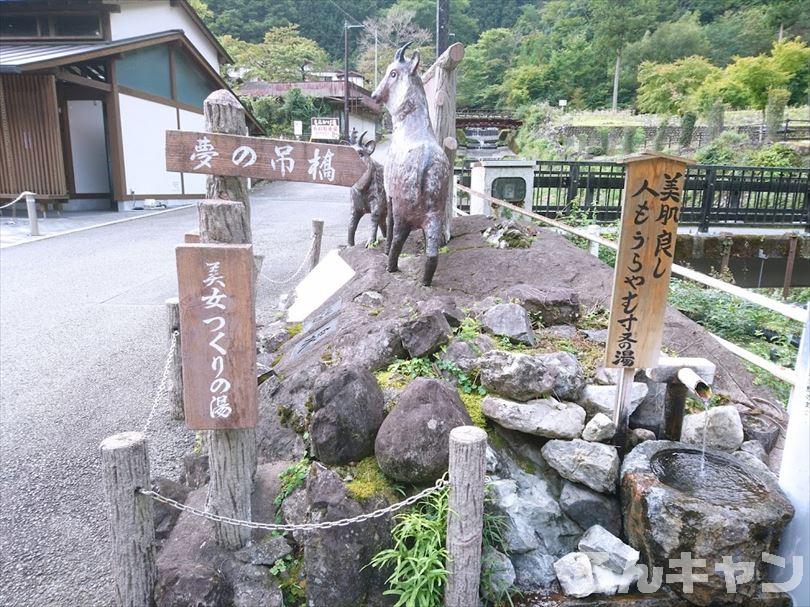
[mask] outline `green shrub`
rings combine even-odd
[[[635,150],[635,129],[632,127],[624,127],[622,131],[622,150],[623,154],[632,154]]]
[[[655,137],[653,143],[653,150],[658,151],[663,150],[666,145],[667,138],[667,134],[669,122],[669,117],[664,117],[661,122],[656,131]]]
[[[689,148],[692,140],[695,128],[697,117],[693,112],[685,112],[681,119],[681,134],[679,140],[679,146],[682,148]]]
[[[768,91],[768,95],[767,104],[765,110],[765,123],[770,137],[775,137],[784,122],[784,116],[787,103],[790,97],[790,93],[787,89],[779,88],[775,88]]]
[[[706,113],[706,119],[708,127],[708,131],[707,133],[709,141],[712,141],[722,134],[724,127],[724,119],[725,105],[722,100],[718,98],[710,105]]]
[[[755,166],[780,167],[799,167],[801,164],[801,158],[797,151],[783,143],[776,143],[755,151],[748,156],[748,163]]]
[[[728,131],[723,133],[709,144],[698,150],[695,155],[695,159],[700,163],[705,164],[733,164],[737,158],[737,148],[745,142],[745,136],[732,131]]]

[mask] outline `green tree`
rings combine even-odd
[[[214,17],[213,13],[204,0],[188,0],[190,6],[194,9],[197,14],[209,27],[212,22]]]
[[[511,28],[521,16],[525,7],[533,6],[534,0],[501,0],[494,2],[491,0],[470,0],[470,5],[469,14],[476,23],[482,32],[490,29],[501,28]]]
[[[470,0],[450,0],[450,32],[455,34],[454,41],[462,42],[466,44],[471,44],[475,42],[479,30],[478,25],[470,14]],[[414,15],[414,24],[432,33],[436,30],[436,0],[399,0],[392,6],[402,10],[412,11]]]
[[[775,39],[775,33],[773,28],[768,22],[765,9],[759,6],[754,6],[743,10],[727,12],[715,20],[705,25],[704,30],[712,48],[707,56],[715,65],[724,66],[731,62],[735,56],[748,56],[767,52]]]
[[[661,64],[643,62],[639,69],[638,77],[639,85],[636,103],[636,107],[643,112],[681,115],[693,106],[692,96],[708,78],[717,78],[722,70],[713,66],[703,57],[693,56],[677,60],[673,63]]]
[[[223,37],[223,42],[234,58],[234,64],[228,69],[228,73],[235,74],[241,80],[258,79],[270,81],[292,82],[305,80],[304,65],[309,64],[316,69],[325,66],[328,58],[326,52],[315,42],[300,35],[297,26],[284,26],[267,30],[263,43],[253,44],[229,37]]]
[[[790,76],[781,70],[773,58],[765,55],[759,55],[754,57],[737,57],[725,70],[719,85],[721,95],[726,102],[737,108],[752,107],[763,111],[767,103],[769,90],[776,88],[780,88],[788,82]]]
[[[485,31],[476,43],[466,49],[465,58],[459,67],[458,82],[458,102],[460,106],[497,107],[503,97],[503,83],[505,75],[511,65],[517,41],[515,33],[508,29],[500,28]]]
[[[661,9],[657,0],[590,0],[590,11],[594,35],[593,42],[601,50],[615,56],[615,66],[613,72],[613,84],[612,107],[613,111],[617,111],[622,52],[627,44],[641,37],[649,26],[655,23],[660,17]]]
[[[775,43],[771,52],[774,63],[777,68],[789,77],[787,87],[790,93],[790,102],[797,105],[805,103],[810,85],[810,47],[798,38]]]

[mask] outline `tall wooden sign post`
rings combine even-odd
[[[660,351],[671,268],[673,261],[686,170],[691,161],[681,158],[659,154],[644,154],[626,160],[626,172],[620,234],[615,269],[606,353],[605,367],[622,368],[614,411],[614,419],[617,429],[615,442],[622,449],[626,444],[629,415],[629,397],[636,369],[656,367]]]

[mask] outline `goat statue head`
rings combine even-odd
[[[375,90],[372,94],[372,99],[386,105],[389,110],[393,112],[405,102],[409,94],[416,85],[422,86],[421,80],[417,72],[420,61],[420,54],[418,50],[414,51],[409,60],[404,57],[405,50],[413,43],[409,42],[396,51],[394,60],[389,64],[385,75]]]

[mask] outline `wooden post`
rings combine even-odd
[[[30,236],[39,236],[37,211],[36,210],[36,204],[35,197],[28,193],[25,197],[29,224],[29,232]]]
[[[614,443],[622,452],[626,447],[629,428],[629,415],[628,411],[631,391],[635,374],[635,368],[623,368],[618,383],[614,410],[613,421],[617,428],[614,438]]]
[[[321,251],[322,240],[324,225],[324,221],[320,219],[312,219],[312,236],[314,240],[311,259],[311,269],[315,268],[319,262]]]
[[[210,512],[243,520],[251,520],[251,496],[256,465],[256,445],[255,428],[208,431],[210,476],[206,507]],[[249,244],[252,240],[248,195],[243,178],[212,175],[207,182],[208,197],[214,199],[199,204],[200,243]],[[210,132],[244,135],[247,131],[243,108],[230,91],[220,90],[212,93],[204,102],[206,130]],[[240,549],[250,541],[250,528],[215,522],[215,536],[218,544],[229,549]]]
[[[460,43],[455,43],[445,50],[422,77],[428,102],[429,115],[438,142],[441,146],[447,137],[455,138],[456,122],[456,70],[464,56],[464,46]],[[453,215],[452,192],[449,188],[444,225],[444,232],[445,242],[450,240],[450,225]],[[445,148],[445,152],[450,162],[451,170],[454,165],[456,150]]]
[[[599,257],[600,247],[599,243],[595,241],[591,240],[589,243],[589,252],[592,256]],[[600,226],[596,224],[591,224],[586,227],[586,231],[593,236],[600,236]]]
[[[449,440],[449,473],[450,485],[447,527],[448,578],[445,593],[445,607],[467,607],[478,605],[483,527],[485,456],[488,435],[480,428],[472,426],[461,426],[451,430]]]
[[[180,318],[179,299],[175,297],[166,300],[166,325],[169,348],[175,338],[175,346],[169,366],[167,390],[172,419],[179,420],[184,420],[183,397],[182,362],[180,336]]]
[[[155,604],[153,594],[157,575],[155,555],[155,533],[151,502],[147,496],[139,494],[136,490],[150,488],[147,442],[145,436],[138,432],[126,432],[106,438],[101,444],[102,477],[106,495],[112,547],[112,566],[115,601],[116,607],[149,607]]]
[[[237,135],[247,135],[248,131],[245,118],[244,109],[234,95],[229,90],[221,89],[211,93],[204,102],[205,128],[207,132]],[[245,178],[241,177],[214,175],[210,175],[207,180],[206,189],[206,198],[211,199],[219,199],[237,201],[245,204],[248,219],[247,224],[248,234],[250,243],[250,213],[248,192]]]
[[[783,299],[787,299],[789,295],[790,291],[794,266],[797,247],[798,235],[796,234],[789,234],[789,248],[786,263],[785,275],[784,278],[782,294]]]
[[[667,382],[665,396],[664,425],[663,435],[665,439],[673,441],[680,441],[687,395],[687,387],[676,379]]]

